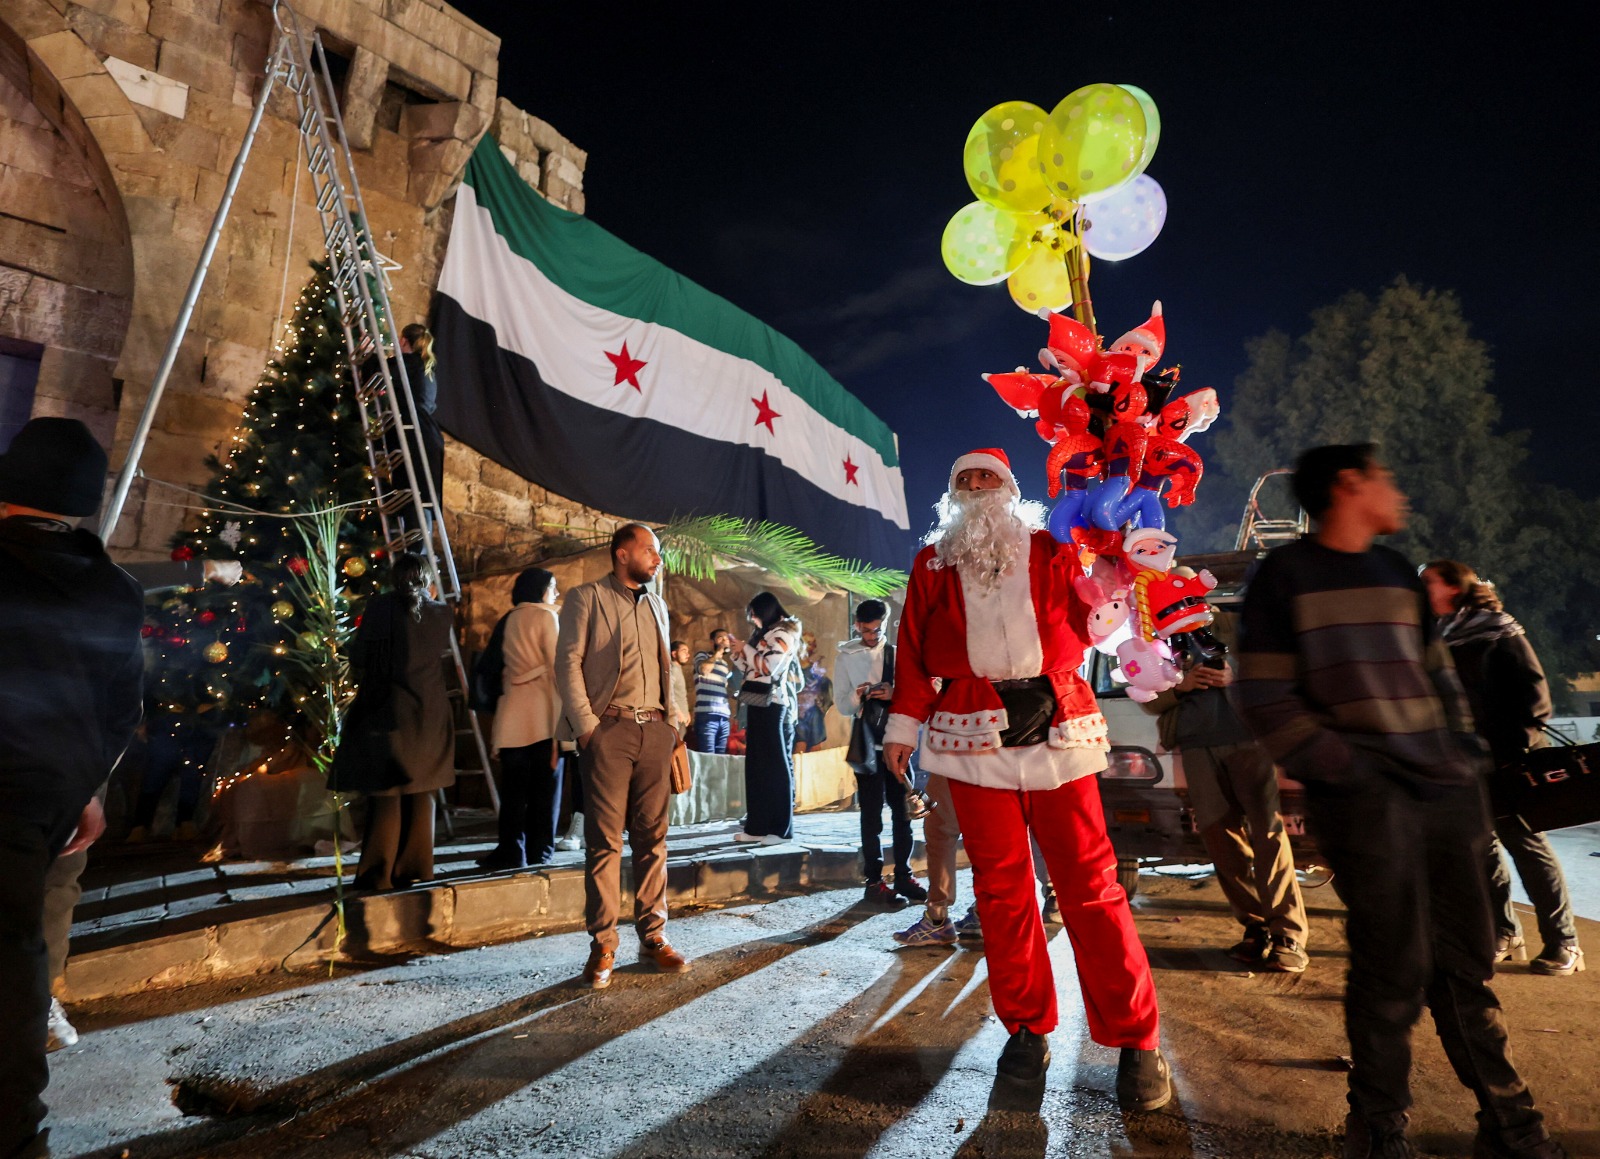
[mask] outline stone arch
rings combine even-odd
[[[0,334],[10,358],[36,351],[38,364],[31,409],[32,415],[64,415],[84,420],[109,449],[115,430],[122,386],[115,376],[131,317],[135,264],[127,214],[103,145],[90,121],[127,118],[137,126],[131,105],[90,48],[49,7],[32,0],[11,0],[0,15]],[[92,101],[87,119],[80,100]]]

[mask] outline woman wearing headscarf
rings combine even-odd
[[[755,630],[733,661],[745,678],[738,697],[746,710],[745,774],[747,815],[743,831],[735,836],[741,842],[779,844],[792,838],[794,780],[793,758],[800,651],[800,625],[770,592],[760,592],[750,601],[746,613]]]
[[[1482,581],[1470,567],[1449,559],[1427,563],[1421,574],[1433,613],[1440,617],[1440,629],[1469,700],[1477,730],[1488,744],[1496,765],[1504,765],[1547,743],[1541,728],[1552,712],[1546,677],[1521,625],[1504,611],[1492,585]],[[1546,836],[1531,831],[1519,817],[1495,817],[1496,840],[1490,843],[1488,871],[1497,924],[1496,962],[1506,959],[1524,943],[1511,894],[1511,879],[1500,853],[1502,846],[1509,853],[1534,908],[1543,944],[1542,953],[1529,964],[1534,973],[1563,976],[1583,970],[1583,954],[1578,944],[1572,906],[1561,867]]]
[[[355,888],[382,890],[404,887],[433,879],[434,793],[454,783],[455,735],[443,664],[454,622],[450,607],[429,597],[426,560],[416,553],[402,552],[392,558],[390,590],[369,598],[351,647],[351,668],[359,689],[346,719],[330,777],[330,789],[367,794],[367,817]]]
[[[495,709],[491,741],[502,766],[498,846],[477,863],[485,869],[500,870],[545,865],[554,853],[562,780],[554,736],[562,708],[553,673],[559,622],[555,604],[558,588],[555,576],[547,570],[535,567],[524,570],[516,579],[504,626],[502,692]]]

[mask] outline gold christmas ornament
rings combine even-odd
[[[368,565],[364,558],[357,556],[351,556],[344,561],[342,568],[346,575],[353,578],[362,576],[367,571]]]
[[[286,620],[294,614],[294,605],[286,600],[277,600],[272,603],[270,610],[274,618],[278,620]]]
[[[207,646],[204,651],[205,658],[211,663],[220,664],[226,661],[229,655],[228,645],[218,641]]]
[[[315,651],[321,648],[323,642],[321,637],[313,632],[304,632],[299,635],[298,640],[298,644],[303,650],[310,651]]]

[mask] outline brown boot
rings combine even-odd
[[[614,951],[608,949],[592,948],[582,974],[582,984],[594,990],[604,989],[610,984],[614,967]]]
[[[659,973],[684,973],[690,970],[690,963],[665,942],[660,942],[641,944],[639,954],[641,961],[651,962]]]

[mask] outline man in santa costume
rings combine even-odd
[[[1011,1036],[997,1064],[1000,1076],[1022,1082],[1041,1081],[1050,1058],[1046,1035],[1058,1025],[1056,991],[1034,883],[1029,831],[1042,849],[1074,951],[1092,1039],[1122,1050],[1116,1090],[1124,1109],[1153,1110],[1171,1099],[1170,1073],[1159,1046],[1157,1000],[1147,961],[1115,870],[1095,774],[1106,767],[1107,730],[1093,693],[1077,672],[1085,652],[1088,609],[1072,584],[1081,571],[1075,546],[1059,544],[1040,527],[1042,507],[1023,503],[1005,452],[986,448],[958,458],[939,508],[939,522],[914,562],[898,638],[897,674],[883,751],[887,765],[902,779],[921,732],[921,766],[946,778],[974,875],[994,1009]]]

